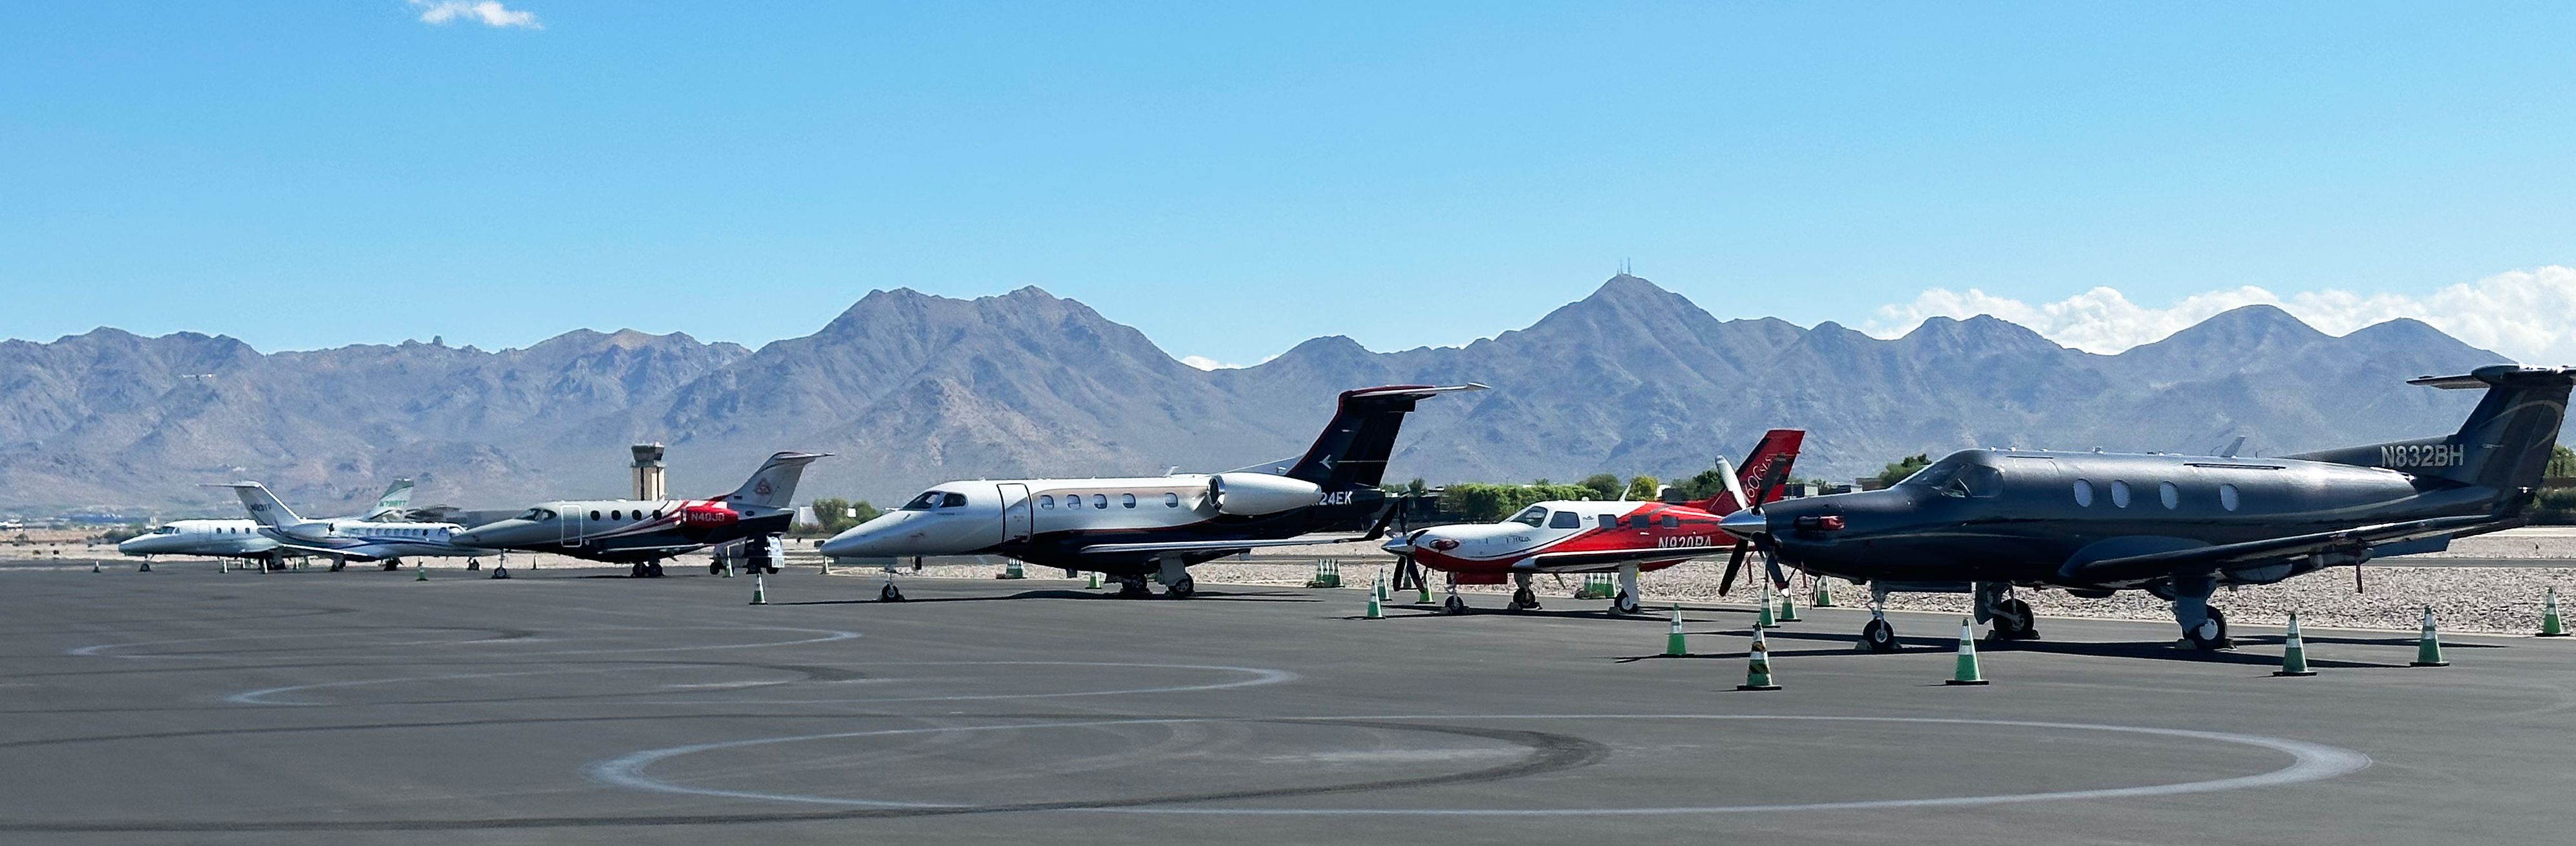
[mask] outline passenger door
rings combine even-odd
[[[1032,533],[1032,503],[1027,485],[1006,483],[998,485],[1004,519],[1004,543],[1019,543],[1028,541]]]
[[[559,540],[562,545],[569,547],[579,546],[584,542],[584,513],[567,508],[559,515]]]

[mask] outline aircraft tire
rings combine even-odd
[[[1175,583],[1166,587],[1165,597],[1172,599],[1186,599],[1191,597],[1195,591],[1194,579],[1185,576]]]
[[[329,571],[336,572],[342,571],[347,563],[343,560],[337,560],[335,559],[329,568]]]
[[[903,602],[905,598],[897,586],[890,582],[881,587],[880,596],[880,602]]]
[[[1881,619],[1873,619],[1864,626],[1860,635],[1859,648],[1876,653],[1887,653],[1896,651],[1899,646],[1892,625]]]
[[[629,578],[643,578],[647,577],[646,565],[639,562],[630,565]]]
[[[659,578],[665,576],[664,566],[660,561],[647,563],[646,568],[647,576],[653,578]]]
[[[2228,625],[2222,610],[2216,607],[2208,607],[2206,611],[2210,621],[2216,624],[2217,632],[2215,638],[2204,638],[2196,631],[2185,631],[2185,638],[2193,648],[2206,651],[2230,650],[2234,648]]]
[[[2000,613],[1994,619],[1993,639],[1999,641],[2040,639],[2032,611],[2026,602],[2018,599],[2010,599],[2001,603]],[[2012,624],[2011,619],[2021,620],[2018,625]]]
[[[1446,598],[1442,607],[1443,613],[1450,615],[1463,615],[1469,612],[1469,607],[1461,597],[1451,596]]]
[[[1508,606],[1509,610],[1539,610],[1541,606],[1533,589],[1523,586],[1515,591]]]
[[[1633,615],[1643,612],[1641,604],[1637,599],[1623,592],[1614,597],[1611,609],[1614,614]]]
[[[400,565],[398,561],[388,559],[381,563],[381,570],[389,572],[398,570]]]
[[[725,571],[723,564],[719,561],[710,563],[710,575],[723,575]]]

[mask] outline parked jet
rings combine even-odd
[[[1731,484],[1708,499],[1683,502],[1550,501],[1538,503],[1501,523],[1452,525],[1416,530],[1389,540],[1383,547],[1403,560],[1448,574],[1447,614],[1466,613],[1457,585],[1518,583],[1507,609],[1532,611],[1540,607],[1531,583],[1536,574],[1618,572],[1619,590],[1612,602],[1613,613],[1632,614],[1641,611],[1639,572],[1660,569],[1726,549],[1734,541],[1717,527],[1723,516],[1745,506],[1745,489],[1760,491],[1765,500],[1778,498],[1805,435],[1803,430],[1776,429],[1766,433],[1746,459],[1740,474],[1721,458],[1721,471]]]
[[[451,537],[463,529],[455,524],[374,519],[362,517],[307,520],[300,518],[259,483],[246,481],[221,486],[233,489],[266,536],[278,542],[276,553],[326,556],[332,560],[331,570],[341,570],[348,561],[382,561],[386,570],[396,569],[404,557],[468,557],[490,554],[496,550],[455,543]],[[398,512],[399,505],[389,510],[381,505],[371,514]],[[408,486],[398,484],[397,488],[407,498]]]
[[[1120,596],[1147,596],[1146,575],[1157,574],[1172,598],[1186,598],[1195,591],[1187,566],[1255,548],[1355,540],[1359,537],[1313,537],[1314,532],[1360,532],[1392,515],[1389,499],[1378,487],[1405,415],[1422,399],[1447,393],[1484,390],[1481,384],[1446,387],[1399,385],[1342,392],[1335,416],[1302,458],[1282,473],[1247,471],[1126,478],[985,480],[946,482],[920,494],[900,508],[839,534],[821,546],[827,557],[875,559],[890,565],[896,557],[997,554],[1044,566],[1105,573],[1121,585]],[[902,599],[891,579],[880,592],[884,600]]]
[[[152,532],[120,542],[117,547],[121,554],[142,556],[173,555],[244,559],[270,562],[276,558],[280,543],[261,532],[259,522],[247,519],[190,519],[169,522],[158,527]]]
[[[541,503],[512,518],[474,527],[455,536],[454,542],[477,546],[554,553],[603,562],[631,564],[634,576],[660,576],[663,560],[712,545],[747,539],[762,547],[789,528],[794,515],[791,499],[806,465],[828,454],[776,452],[734,493],[709,499],[556,501]],[[754,561],[767,558],[754,552]]]
[[[1811,572],[1867,582],[1880,603],[1889,591],[1972,589],[1979,619],[1992,619],[1998,639],[2036,637],[2028,605],[2010,595],[2014,586],[2059,586],[2078,596],[2099,597],[2134,588],[2171,601],[2186,646],[2212,650],[2231,647],[2225,615],[2206,603],[2219,585],[2267,584],[2332,566],[2356,566],[2375,557],[2444,550],[2451,539],[2522,525],[2563,422],[2576,369],[2496,365],[2458,376],[2422,377],[2409,384],[2487,392],[2456,434],[2268,459],[1997,450],[1955,452],[1886,490],[1791,500],[1730,514],[1722,527],[1770,555]],[[1877,614],[1862,632],[1865,647],[1893,649],[1893,629]]]

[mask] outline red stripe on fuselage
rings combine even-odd
[[[1675,505],[1648,503],[1622,515],[1620,528],[1604,529],[1597,526],[1597,517],[1586,515],[1591,526],[1499,556],[1472,559],[1418,546],[1413,558],[1423,566],[1442,572],[1506,572],[1518,569],[1557,572],[1608,571],[1632,562],[1642,570],[1661,569],[1690,559],[1725,551],[1716,514]],[[1650,556],[1631,562],[1550,566],[1542,562],[1532,567],[1517,567],[1520,563],[1540,554],[1618,553],[1631,551]],[[1655,518],[1646,528],[1628,526],[1632,519],[1650,515]],[[1679,525],[1668,528],[1663,525],[1663,516],[1675,517]],[[1687,538],[1703,541],[1689,546],[1671,545]],[[1655,553],[1673,553],[1669,559]],[[1565,530],[1531,529],[1539,532]]]

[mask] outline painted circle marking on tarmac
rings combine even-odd
[[[803,639],[740,644],[722,644],[587,650],[560,650],[510,653],[515,657],[725,650],[803,645],[860,638],[861,634],[852,631],[776,626],[696,626],[622,627],[615,630],[683,631],[690,630],[804,632],[820,635]],[[67,655],[90,657],[100,656],[133,659],[237,659],[247,656],[236,654],[152,654],[126,655],[111,651],[130,647],[180,643],[279,638],[287,635],[262,634],[258,635],[231,635],[90,645],[66,650]],[[471,640],[431,640],[385,643],[358,643],[305,648],[297,651],[313,651],[317,649],[376,649],[397,646],[479,646],[483,647],[552,642],[552,637],[487,637]],[[600,629],[561,632],[556,636],[577,635]],[[479,630],[509,634],[504,629]],[[385,629],[363,629],[362,631],[381,631]]]
[[[2131,798],[2273,787],[2338,777],[2369,767],[2372,759],[2357,751],[2298,740],[2222,732],[2097,724],[1956,718],[1787,715],[1652,714],[1524,715],[1430,715],[1299,717],[1300,722],[1514,720],[1688,720],[1807,721],[1983,726],[2138,734],[2252,746],[2291,756],[2291,764],[2271,772],[2217,779],[2115,788],[1925,798],[1804,803],[1617,808],[1592,806],[1581,809],[1587,815],[1661,815],[1978,806],[2067,800]],[[875,736],[1118,725],[1253,721],[1249,718],[1192,718],[1188,719],[1108,719],[1078,722],[900,729],[762,738],[644,750],[588,765],[583,772],[595,781],[646,791],[792,803],[947,812],[973,812],[978,806],[928,804],[695,787],[655,778],[646,772],[653,764],[694,753],[769,744]],[[1501,808],[1315,808],[1143,807],[1130,805],[1069,803],[1056,809],[1108,813],[1231,815],[1513,816],[1558,815],[1569,809]]]

